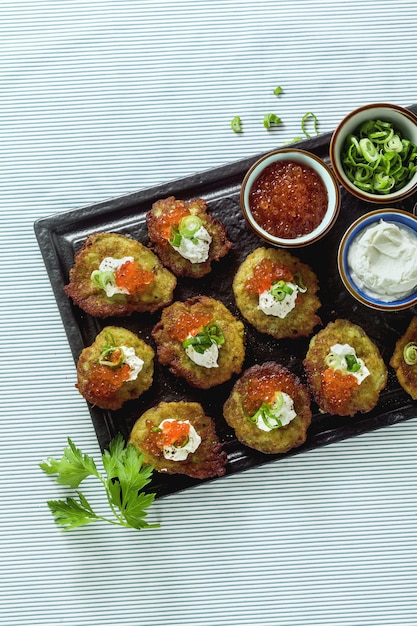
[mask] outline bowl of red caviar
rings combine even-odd
[[[240,202],[243,214],[248,224],[256,234],[271,245],[287,248],[296,248],[311,244],[320,239],[330,231],[336,221],[340,211],[340,190],[338,182],[329,166],[316,155],[305,150],[290,148],[283,148],[264,155],[255,162],[246,174],[242,183],[240,195]]]
[[[398,105],[386,103],[375,103],[362,106],[348,113],[337,126],[331,138],[329,150],[330,162],[337,178],[343,187],[353,195],[364,201],[381,205],[391,205],[417,192],[417,116],[411,111]]]

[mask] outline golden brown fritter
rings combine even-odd
[[[177,199],[172,196],[165,199],[159,200],[152,205],[152,209],[148,212],[147,217],[148,232],[152,248],[157,254],[165,266],[178,276],[197,278],[204,276],[211,271],[213,261],[218,261],[228,253],[233,244],[227,238],[226,229],[221,222],[207,213],[207,203],[201,198],[186,201]],[[205,261],[194,263],[184,257],[170,245],[169,240],[172,234],[171,227],[177,227],[180,220],[187,213],[198,216],[201,220],[202,224],[208,232],[212,239],[209,249],[208,257]]]
[[[235,384],[223,408],[224,419],[235,431],[237,437],[243,444],[267,454],[284,453],[295,447],[299,446],[305,442],[307,430],[311,422],[310,396],[308,391],[298,378],[283,366],[275,362],[267,362],[260,365],[255,365],[245,371]],[[276,427],[269,431],[261,430],[254,421],[250,419],[265,402],[269,407],[273,402],[276,392],[283,392],[291,398],[296,416],[288,424]]]
[[[98,233],[89,236],[81,249],[76,255],[74,265],[70,271],[69,284],[64,287],[65,293],[83,310],[95,317],[122,316],[127,316],[135,312],[153,312],[172,302],[173,294],[177,281],[176,277],[167,269],[163,267],[157,256],[145,246],[138,241],[124,235],[113,233]],[[96,285],[91,278],[93,271],[98,270],[101,262],[108,257],[115,259],[122,259],[126,257],[133,257],[136,267],[141,272],[147,276],[145,284],[140,281],[133,283],[132,293],[122,294],[118,293],[108,298],[104,289]],[[135,278],[126,277],[130,285]]]
[[[138,398],[152,385],[154,370],[154,350],[133,333],[126,329],[114,326],[106,326],[97,336],[93,344],[82,351],[77,364],[77,382],[76,386],[80,393],[87,401],[104,409],[118,410],[126,401]],[[143,361],[142,369],[134,380],[128,380],[131,369],[120,350],[121,346],[134,349],[134,355]]]
[[[335,415],[352,416],[359,412],[364,413],[368,412],[376,406],[381,391],[385,388],[387,381],[387,369],[378,348],[360,326],[343,319],[338,319],[329,324],[311,339],[308,351],[304,360],[304,365],[309,386],[318,405],[322,411]],[[370,373],[359,385],[351,373],[344,371],[337,371],[326,364],[326,358],[335,344],[347,344],[355,349],[356,357],[363,360]]]
[[[285,250],[260,247],[251,252],[238,269],[233,281],[233,290],[237,305],[243,317],[259,331],[279,339],[288,337],[293,338],[305,336],[309,336],[317,325],[321,324],[321,320],[315,313],[322,304],[316,294],[319,289],[318,280],[311,268]],[[271,287],[271,281],[276,283],[280,280],[290,281],[307,288],[305,292],[298,292],[294,308],[288,312],[284,318],[267,314],[258,308],[260,294]]]
[[[417,348],[417,318],[416,316],[411,319],[408,327],[403,335],[397,340],[394,351],[390,361],[390,364],[395,371],[398,381],[404,390],[410,395],[413,400],[417,400],[417,363],[411,364],[407,364],[404,359],[404,349],[407,344],[412,343],[416,344]]]
[[[182,302],[177,301],[163,310],[160,322],[155,325],[152,334],[156,342],[158,359],[162,365],[167,365],[174,375],[182,377],[193,387],[207,389],[220,384],[230,379],[233,374],[240,374],[245,356],[245,335],[243,323],[235,318],[222,302],[206,296],[197,296]],[[197,336],[206,327],[214,326],[215,332],[219,330],[225,342],[218,346],[218,356],[217,367],[207,367],[195,363],[188,355],[183,343],[190,335]]]
[[[137,447],[144,454],[144,463],[153,466],[157,471],[172,474],[185,474],[193,478],[204,479],[224,475],[226,470],[227,457],[217,436],[214,423],[210,417],[206,416],[202,407],[198,402],[162,402],[157,406],[146,411],[135,423],[130,435],[129,442]],[[173,419],[180,421],[188,421],[195,429],[197,433],[201,438],[201,443],[194,452],[190,452],[185,460],[178,461],[164,458],[163,447],[163,439],[158,429],[163,421]]]

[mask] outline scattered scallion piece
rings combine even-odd
[[[279,95],[282,93],[283,89],[281,86],[277,86],[273,91],[274,95],[278,96]]]
[[[306,137],[310,139],[311,135],[306,129],[307,124],[310,119],[314,120],[313,121],[313,127],[315,135],[319,134],[318,133],[318,120],[316,116],[313,112],[307,112],[302,116],[301,123],[301,128]]]
[[[356,187],[369,193],[374,193],[382,195],[397,191],[406,185],[417,170],[417,146],[408,139],[402,137],[401,133],[389,122],[377,119],[364,122],[351,134],[346,138],[341,157],[344,170],[348,178]]]
[[[242,128],[242,124],[240,116],[235,116],[232,120],[231,122],[231,126],[232,130],[236,133],[241,133],[243,129]]]
[[[188,338],[181,343],[184,349],[190,346],[192,346],[197,353],[202,354],[215,343],[220,346],[224,344],[225,338],[222,331],[216,323],[210,322],[199,332],[194,336]]]
[[[403,353],[404,360],[407,365],[415,365],[417,362],[417,343],[415,342],[409,342],[404,346]]]
[[[269,113],[264,116],[264,118],[263,123],[265,128],[269,129],[271,126],[280,124],[281,122],[281,118],[275,114],[273,113]]]

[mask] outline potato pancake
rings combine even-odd
[[[315,314],[322,304],[316,294],[319,289],[317,277],[311,268],[285,250],[260,247],[251,252],[237,270],[233,283],[233,290],[237,305],[243,317],[260,332],[270,335],[277,339],[298,337],[311,335],[315,327],[321,323],[321,319]]]
[[[146,217],[151,246],[163,263],[167,267],[176,275],[197,278],[204,276],[211,271],[213,261],[218,261],[228,253],[233,244],[227,238],[226,230],[223,224],[207,212],[207,203],[201,198],[186,201],[177,199],[172,196],[155,202]],[[187,219],[191,225],[187,230]]]
[[[255,365],[248,369],[236,382],[223,408],[224,419],[235,431],[237,437],[243,444],[267,454],[284,453],[295,447],[299,446],[305,442],[307,430],[311,422],[310,396],[308,391],[298,378],[283,366],[275,362],[267,362],[260,365]]]
[[[169,366],[169,370],[175,375],[184,378],[191,386],[203,389],[207,389],[229,380],[233,374],[240,374],[245,356],[245,333],[243,323],[235,318],[222,302],[206,296],[196,296],[183,302],[177,301],[162,311],[161,318],[152,331],[152,335],[157,345],[157,354],[160,364]]]
[[[408,327],[403,335],[397,340],[393,354],[389,363],[395,371],[398,381],[404,390],[410,395],[413,400],[417,400],[417,362],[416,358],[417,354],[417,317],[413,317],[410,322]]]
[[[64,287],[65,293],[82,309],[93,316],[102,318],[110,316],[127,316],[135,312],[153,312],[172,302],[177,279],[168,269],[164,268],[156,255],[140,242],[124,235],[113,233],[98,233],[89,236],[80,251],[76,254],[74,266],[70,269],[69,284]]]
[[[305,358],[303,362],[309,386],[315,400],[321,411],[334,415],[347,416],[352,416],[359,412],[366,413],[373,409],[376,405],[381,391],[385,388],[387,381],[387,369],[378,348],[361,327],[342,318],[328,324],[312,338]]]
[[[148,410],[138,419],[134,425],[129,438],[129,442],[138,448],[144,455],[144,463],[153,466],[156,471],[171,474],[185,474],[193,478],[204,479],[224,475],[226,470],[227,456],[217,436],[213,420],[205,414],[201,405],[196,402],[163,402]]]
[[[92,345],[83,349],[77,363],[77,388],[80,393],[87,401],[104,409],[118,410],[127,400],[136,399],[151,387],[153,381],[154,367],[154,350],[133,333],[126,329],[114,326],[106,326],[97,336]]]

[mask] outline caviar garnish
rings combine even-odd
[[[120,367],[112,368],[102,364],[97,363],[92,366],[89,376],[89,379],[87,385],[87,392],[89,396],[99,397],[103,399],[110,397],[120,389],[125,381],[129,380],[130,372],[130,367],[127,363],[123,363]]]
[[[183,218],[190,215],[190,210],[180,203],[173,203],[172,207],[167,211],[157,217],[158,223],[158,227],[155,231],[155,236],[160,244],[166,244],[171,240],[176,229],[178,229],[179,224]]]
[[[168,330],[169,334],[171,338],[181,342],[185,341],[190,335],[194,336],[208,324],[212,319],[212,315],[205,313],[194,312],[192,313],[184,313],[180,314],[173,325]]]
[[[293,281],[293,275],[290,269],[284,266],[275,263],[264,257],[254,268],[252,275],[246,280],[245,289],[251,293],[260,294],[269,289],[273,283],[281,281],[288,282]]]
[[[144,291],[149,284],[153,281],[154,277],[153,272],[147,270],[141,266],[135,261],[127,261],[115,271],[115,278],[116,284],[119,288],[127,290],[129,294],[133,294]]]
[[[359,387],[359,383],[356,377],[352,374],[343,372],[343,371],[329,367],[322,373],[322,392],[328,403],[336,407],[341,407],[349,400],[354,390],[355,390]]]
[[[326,212],[328,204],[328,194],[324,183],[320,176],[310,166],[290,161],[276,161],[265,168],[255,181],[250,192],[249,201],[254,220],[266,231],[274,236],[292,239],[312,232],[322,221]]]

